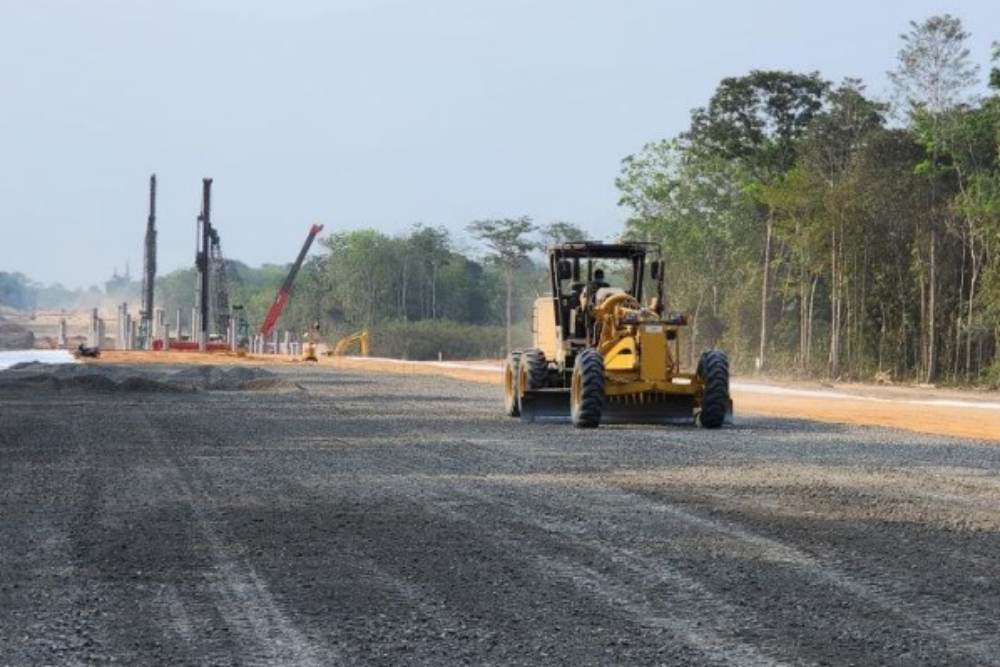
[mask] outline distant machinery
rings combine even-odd
[[[210,273],[211,294],[209,307],[211,315],[211,319],[215,324],[217,333],[221,334],[229,331],[230,321],[232,315],[229,300],[229,287],[227,269],[227,264],[222,252],[220,239],[217,231],[214,227],[211,231],[211,241],[208,268]]]
[[[191,340],[182,340],[178,332],[178,338],[170,342],[171,349],[183,350],[222,351],[231,349],[233,334],[231,324],[234,309],[243,310],[240,306],[231,306],[229,300],[229,281],[226,262],[222,253],[220,235],[211,222],[211,187],[214,179],[203,178],[201,213],[197,216],[196,235],[196,253],[195,264],[197,272],[195,291],[195,307],[192,314]]]
[[[369,331],[366,329],[340,339],[336,344],[332,352],[332,356],[345,356],[352,345],[358,344],[361,356],[369,357]]]
[[[315,238],[323,230],[323,225],[313,224],[303,245],[284,282],[280,288],[273,303],[268,312],[260,329],[260,334],[265,338],[270,335],[289,299],[296,277]]]

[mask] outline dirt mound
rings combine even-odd
[[[210,365],[203,365],[190,367],[174,373],[170,377],[170,381],[176,385],[187,386],[197,389],[217,391],[232,391],[292,388],[295,386],[271,372],[260,368],[238,366],[229,368]]]
[[[206,391],[250,391],[292,389],[297,386],[264,369],[242,367],[196,366],[177,371],[157,371],[143,367],[91,364],[41,364],[34,361],[15,365],[0,373],[0,387],[31,387],[44,386],[59,390],[78,389],[97,391],[168,393]]]
[[[34,334],[27,329],[13,322],[0,318],[0,350],[25,350],[33,348],[35,340]]]

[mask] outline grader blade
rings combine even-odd
[[[568,421],[570,417],[570,394],[568,389],[562,388],[549,388],[543,389],[526,391],[520,398],[520,416],[523,421]]]
[[[632,397],[623,398],[611,397],[606,399],[602,409],[601,424],[672,424],[689,425],[695,423],[694,400],[692,396],[655,396],[645,395],[640,398]]]

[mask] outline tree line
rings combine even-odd
[[[758,369],[846,379],[884,377],[931,382],[1000,380],[1000,203],[1000,46],[995,45],[986,95],[978,95],[980,70],[967,49],[968,34],[957,17],[943,15],[912,23],[902,37],[897,61],[889,73],[895,99],[874,100],[858,78],[834,84],[815,73],[760,71],[722,80],[706,105],[693,110],[689,127],[676,137],[648,144],[623,162],[617,185],[630,216],[625,229],[630,237],[662,242],[670,262],[672,307],[692,312],[696,345],[724,345],[742,370]]]

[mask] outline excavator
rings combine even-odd
[[[339,339],[331,353],[332,356],[345,356],[352,345],[358,344],[362,356],[369,356],[369,331],[366,329]]]

